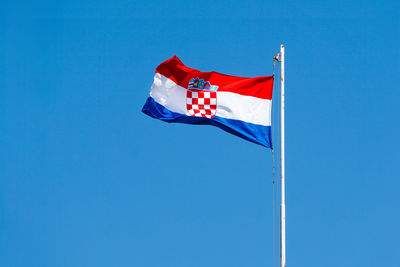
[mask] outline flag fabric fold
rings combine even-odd
[[[231,76],[212,71],[203,72],[186,66],[175,56],[161,64],[157,67],[149,97],[143,107],[142,112],[154,118],[169,122],[193,124],[214,125],[230,133],[265,147],[272,148],[271,133],[271,113],[273,82],[273,76],[268,76],[249,78]]]

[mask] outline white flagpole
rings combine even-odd
[[[280,49],[281,76],[281,234],[281,238],[280,236],[281,242],[281,267],[286,267],[286,233],[285,212],[285,129],[284,120],[285,116],[284,111],[284,56],[285,48],[283,44],[281,44]]]

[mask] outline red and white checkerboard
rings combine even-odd
[[[217,93],[212,91],[200,90],[194,89],[187,90],[186,104],[188,115],[192,116],[201,117],[212,118],[215,116],[217,109]]]

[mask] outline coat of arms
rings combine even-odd
[[[193,78],[189,81],[186,99],[186,103],[188,115],[193,116],[199,117],[212,118],[216,115],[217,107],[217,92],[218,86],[212,85],[207,81],[197,78]]]

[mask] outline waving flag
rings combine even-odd
[[[237,77],[214,72],[203,72],[186,66],[175,56],[164,62],[156,68],[156,72],[150,94],[142,110],[146,115],[168,122],[177,122],[181,123],[213,125],[242,138],[272,149],[271,134],[271,104],[273,85],[273,76],[267,76],[251,78]]]

